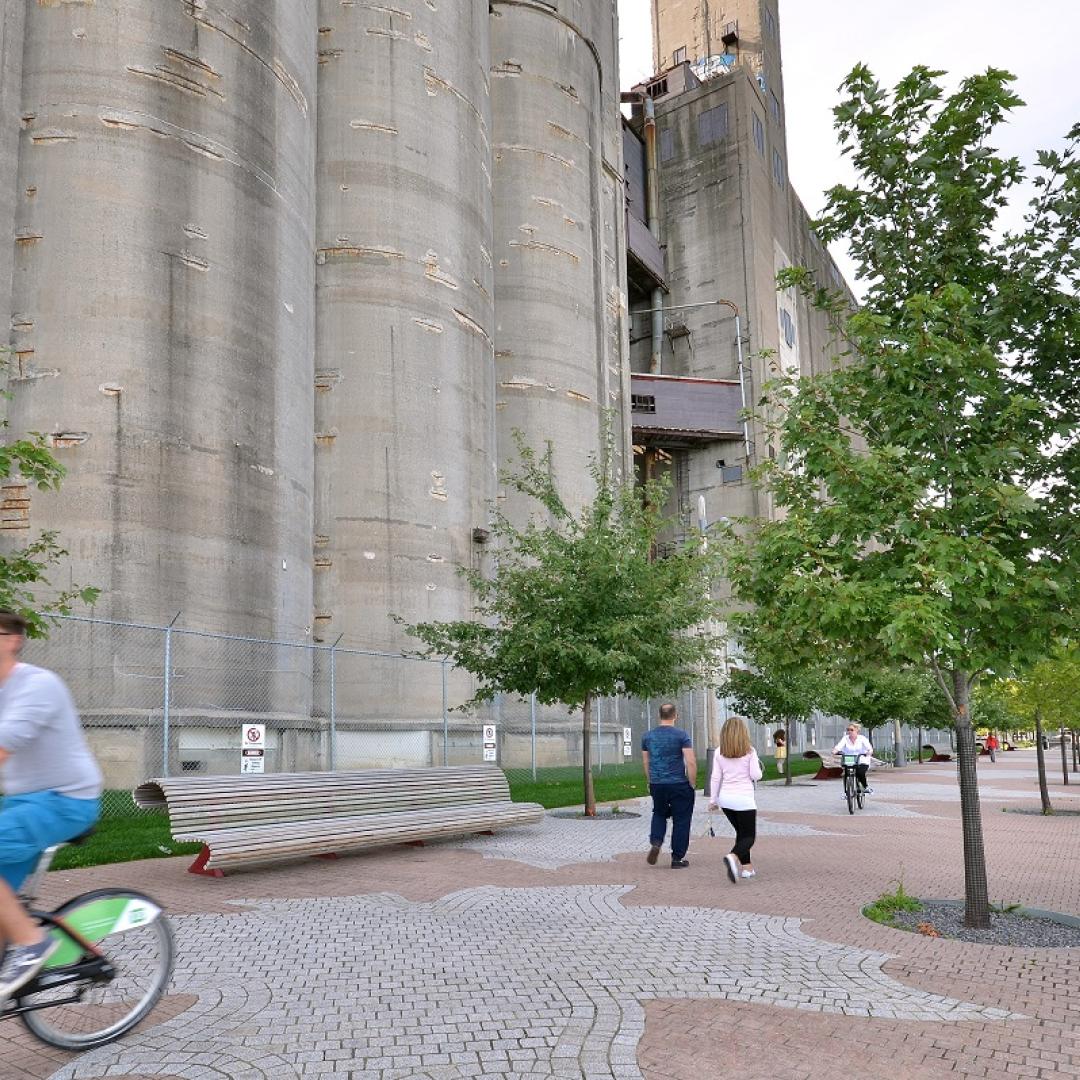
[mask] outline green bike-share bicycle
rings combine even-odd
[[[131,1030],[147,1016],[163,994],[171,976],[174,952],[173,933],[160,905],[142,893],[124,889],[102,889],[84,893],[49,912],[32,907],[41,879],[61,845],[47,848],[19,894],[31,914],[61,943],[38,975],[19,990],[4,1004],[0,1019],[18,1016],[29,1030],[42,1041],[65,1050],[84,1051],[115,1040]],[[88,832],[70,841],[77,844],[90,836]]]
[[[841,760],[843,775],[844,790],[849,814],[854,814],[856,804],[859,809],[863,809],[865,792],[858,782],[856,768],[859,761],[859,755],[852,755],[841,753]]]

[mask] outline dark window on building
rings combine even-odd
[[[774,41],[777,37],[777,25],[776,18],[774,14],[767,4],[762,3],[762,22],[765,35]]]
[[[699,113],[698,120],[698,131],[699,145],[704,146],[723,140],[728,134],[728,105],[724,103]]]
[[[660,133],[659,145],[660,157],[661,162],[667,162],[675,158],[674,132],[672,129],[662,129]]]
[[[681,47],[676,49],[673,55],[673,64],[676,66],[685,62],[686,60],[686,47]]]
[[[769,90],[769,106],[773,117],[777,124],[782,124],[782,116],[780,104],[775,92]]]
[[[667,94],[668,90],[667,82],[666,78],[655,81],[647,87],[647,93],[649,97],[656,98],[661,97]]]
[[[786,184],[784,163],[779,151],[774,148],[772,152],[772,168],[774,180],[778,187],[783,188]]]
[[[632,412],[655,414],[656,410],[655,396],[651,395],[631,394],[631,404]]]
[[[763,122],[756,112],[752,111],[751,116],[753,141],[762,157],[766,156],[765,134],[765,130]]]
[[[743,469],[742,465],[725,466],[720,467],[720,475],[721,483],[728,484],[741,482],[743,478]]]
[[[780,316],[780,324],[785,344],[790,347],[794,346],[796,338],[796,332],[794,323],[791,314],[785,309],[781,309]]]

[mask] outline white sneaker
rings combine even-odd
[[[739,865],[736,856],[732,853],[728,853],[724,858],[728,875],[731,882],[737,884],[739,879]]]
[[[743,870],[741,873],[741,878],[746,879],[752,878],[756,876],[756,871],[751,869],[752,870]]]
[[[36,976],[61,943],[57,938],[48,936],[41,942],[33,945],[9,947],[0,966],[0,1001],[6,999]]]

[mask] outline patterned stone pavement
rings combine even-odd
[[[56,1075],[61,1080],[161,1070],[191,1077],[288,1077],[312,1073],[386,1078],[431,1078],[548,1076],[639,1079],[635,1052],[644,1024],[643,1001],[660,997],[708,997],[855,1016],[920,1021],[1004,1020],[1009,1013],[906,987],[882,972],[885,954],[820,942],[800,932],[797,920],[692,908],[621,906],[626,887],[580,887],[466,890],[420,905],[386,893],[345,900],[259,901],[234,916],[187,916],[177,922],[178,937],[185,942],[176,986],[199,997],[199,1005],[172,1021],[90,1054]],[[357,1016],[381,1021],[358,1038]]]
[[[758,879],[732,887],[721,870],[729,836],[724,818],[696,817],[688,871],[643,862],[648,817],[598,823],[548,818],[539,826],[420,848],[388,849],[329,863],[304,862],[209,881],[185,874],[186,859],[121,865],[50,875],[46,899],[58,900],[92,887],[123,883],[155,894],[171,911],[181,949],[172,995],[145,1026],[121,1043],[76,1057],[44,1049],[11,1023],[0,1041],[0,1076],[7,1080],[75,1080],[82,1077],[259,1080],[266,1077],[430,1078],[539,1076],[831,1080],[841,1071],[875,1080],[1080,1076],[1080,995],[1076,995],[1078,951],[967,946],[892,930],[862,918],[860,907],[901,878],[914,895],[959,897],[964,887],[954,767],[940,764],[877,773],[868,811],[849,817],[835,783],[760,786],[763,824],[755,852]],[[1011,755],[990,769],[980,764],[991,897],[1080,915],[1080,827],[1073,817],[1044,818],[1001,811],[1038,806],[1030,755]],[[1059,772],[1050,794],[1061,807],[1071,805],[1080,785],[1063,789]]]

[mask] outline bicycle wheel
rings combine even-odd
[[[159,904],[137,891],[104,889],[80,895],[51,913],[100,948],[114,970],[111,978],[86,977],[73,982],[61,981],[86,954],[60,927],[50,931],[64,941],[20,1003],[34,1007],[20,1016],[27,1028],[42,1041],[65,1050],[84,1051],[122,1037],[148,1015],[163,994],[171,976],[174,952],[172,929]],[[58,984],[49,986],[52,977]]]
[[[854,807],[855,795],[854,790],[855,784],[854,777],[850,772],[846,772],[844,778],[845,792],[849,814],[854,815]]]

